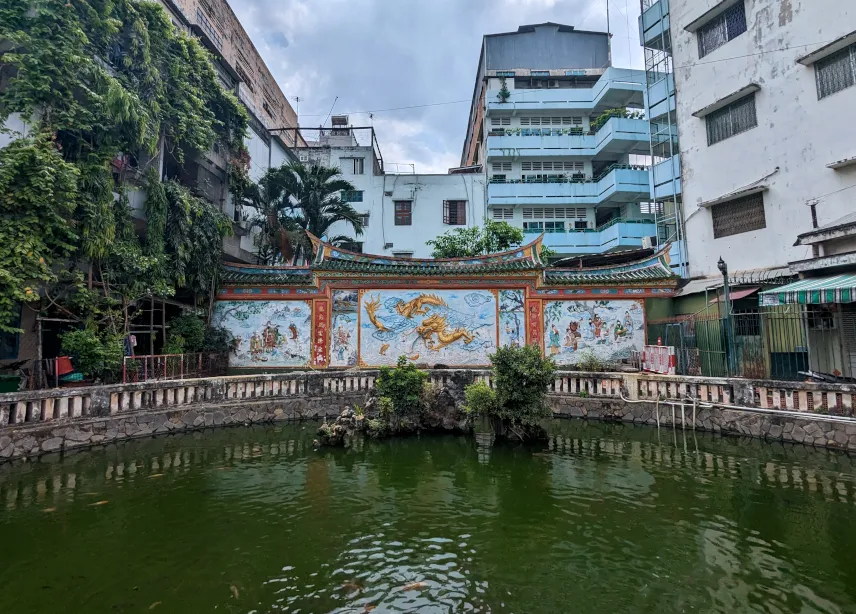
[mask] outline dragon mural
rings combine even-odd
[[[361,326],[360,359],[364,365],[394,364],[400,355],[429,364],[488,364],[488,355],[496,346],[496,297],[491,291],[435,291],[431,292],[378,290],[365,292],[361,299],[363,318]]]

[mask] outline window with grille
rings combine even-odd
[[[347,190],[342,192],[342,197],[341,197],[344,202],[363,202],[363,191],[357,190]]]
[[[755,100],[754,93],[709,114],[706,118],[708,144],[711,145],[751,129],[757,127],[757,120]]]
[[[360,214],[358,217],[363,228],[368,228],[369,224],[370,214],[366,213],[364,214]]]
[[[815,65],[818,98],[822,99],[843,90],[856,85],[856,43],[818,61]]]
[[[513,71],[496,71],[496,76],[499,77],[513,77],[515,76],[515,72]]]
[[[405,258],[412,258],[414,253],[413,251],[394,251],[392,252],[394,257]]]
[[[731,201],[713,206],[711,210],[713,222],[713,231],[715,239],[766,228],[766,220],[762,193],[757,193]]]
[[[495,172],[510,172],[512,169],[512,162],[493,162],[492,165],[492,170]]]
[[[412,201],[394,201],[395,225],[412,225]]]
[[[443,204],[443,223],[449,225],[466,225],[466,201],[458,200],[446,200]]]
[[[494,220],[509,220],[513,219],[514,215],[514,208],[510,207],[506,208],[499,207],[492,210],[492,216]]]
[[[562,207],[524,207],[522,213],[524,219],[586,219],[586,208]]]
[[[491,126],[510,126],[510,117],[491,117]]]
[[[734,38],[747,31],[747,26],[744,3],[742,0],[700,28],[697,33],[700,58],[704,57]]]
[[[539,233],[543,232],[548,233],[556,233],[565,231],[565,223],[561,221],[547,221],[545,222],[524,222],[524,231],[528,233]]]

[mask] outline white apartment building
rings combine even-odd
[[[648,60],[649,106],[660,105],[660,110],[649,115],[664,118],[653,131],[666,135],[654,145],[672,141],[674,151],[659,150],[663,162],[655,168],[653,183],[658,200],[676,197],[681,215],[675,222],[686,243],[690,277],[720,277],[716,262],[722,256],[731,271],[756,271],[746,279],[771,279],[788,274],[788,263],[812,257],[812,246],[797,240],[797,236],[831,224],[856,210],[856,142],[852,119],[856,103],[856,3],[836,0],[815,0],[811,3],[771,0],[643,0],[640,29]],[[659,129],[673,124],[676,135]],[[659,97],[650,93],[662,88]]]
[[[390,256],[424,258],[431,257],[431,248],[425,242],[450,230],[482,225],[485,215],[485,181],[481,173],[459,172],[444,174],[420,174],[386,173],[381,153],[372,127],[350,127],[347,116],[333,116],[331,128],[300,129],[299,133],[306,146],[293,149],[301,162],[341,168],[342,177],[354,186],[354,192],[342,195],[362,216],[364,235],[355,238],[363,252]],[[336,224],[329,234],[354,236],[350,227]]]
[[[609,34],[600,32],[579,31],[570,26],[553,23],[519,26],[518,31],[484,36],[461,163],[462,167],[480,166],[487,181],[487,208],[490,219],[507,221],[534,236],[545,232],[544,244],[563,256],[606,253],[656,244],[654,214],[650,201],[649,172],[642,157],[649,154],[649,124],[643,117],[645,72],[611,67]]]

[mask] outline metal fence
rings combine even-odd
[[[138,356],[125,356],[122,372],[122,383],[130,383],[157,380],[170,380],[217,376],[226,374],[228,370],[228,354],[222,353],[195,353],[187,354],[152,355]]]
[[[648,328],[648,342],[676,347],[677,374],[716,377],[736,376],[757,379],[802,380],[806,377],[800,373],[810,370],[832,373],[840,357],[841,336],[834,319],[826,316],[824,312],[799,306],[778,309],[744,311],[733,313],[731,319],[732,332],[729,336],[728,319],[716,315],[698,314],[649,322]]]

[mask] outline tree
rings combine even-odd
[[[306,230],[335,246],[347,247],[353,244],[353,237],[341,234],[330,236],[330,232],[335,224],[342,223],[351,229],[357,237],[362,235],[363,227],[360,215],[350,203],[343,200],[343,192],[353,191],[355,186],[341,178],[340,169],[292,162],[269,170],[258,183],[248,187],[241,199],[241,204],[257,210],[256,226],[261,230],[259,237],[259,251],[267,264],[271,264],[281,255],[284,260],[288,255],[282,252],[292,249],[291,260],[295,263],[311,257],[311,245],[306,235]]]
[[[425,243],[433,248],[432,257],[440,258],[475,257],[509,250],[522,244],[524,240],[524,234],[521,229],[512,226],[506,222],[495,222],[491,220],[485,220],[484,226],[464,229],[456,229],[449,231],[432,240]]]

